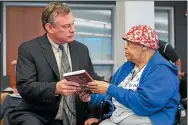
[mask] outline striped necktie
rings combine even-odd
[[[68,57],[66,53],[63,45],[59,45],[60,50],[62,51],[61,64],[61,70],[64,72],[62,73],[61,74],[69,72],[71,72],[71,70],[69,62]]]
[[[75,113],[76,115],[75,104],[75,95],[72,95],[68,96],[62,96],[61,103],[63,103],[62,113],[63,119],[63,124],[66,125],[76,125],[76,120]],[[62,80],[63,78],[63,73],[71,72],[71,69],[67,54],[66,53],[63,45],[59,45],[60,50],[62,51],[61,64],[61,72],[60,74]]]

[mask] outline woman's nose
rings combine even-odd
[[[127,47],[127,44],[125,43],[124,48],[126,51]]]

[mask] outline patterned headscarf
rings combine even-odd
[[[155,31],[155,30],[150,27],[146,25],[135,25],[137,26],[133,26],[123,38],[122,36],[122,39],[133,42],[139,44],[143,45],[149,48],[156,50],[159,48],[158,43],[158,37]]]

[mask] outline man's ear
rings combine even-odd
[[[53,33],[53,26],[49,23],[47,23],[46,22],[45,27],[47,31],[47,32],[52,33]]]

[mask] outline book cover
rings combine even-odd
[[[72,81],[80,84],[81,86],[81,91],[86,91],[84,92],[92,93],[88,87],[87,88],[87,83],[90,82],[94,81],[93,80],[93,78],[86,72],[88,71],[82,70],[78,70],[80,71],[76,71],[65,73],[64,72],[63,77],[68,81]]]

